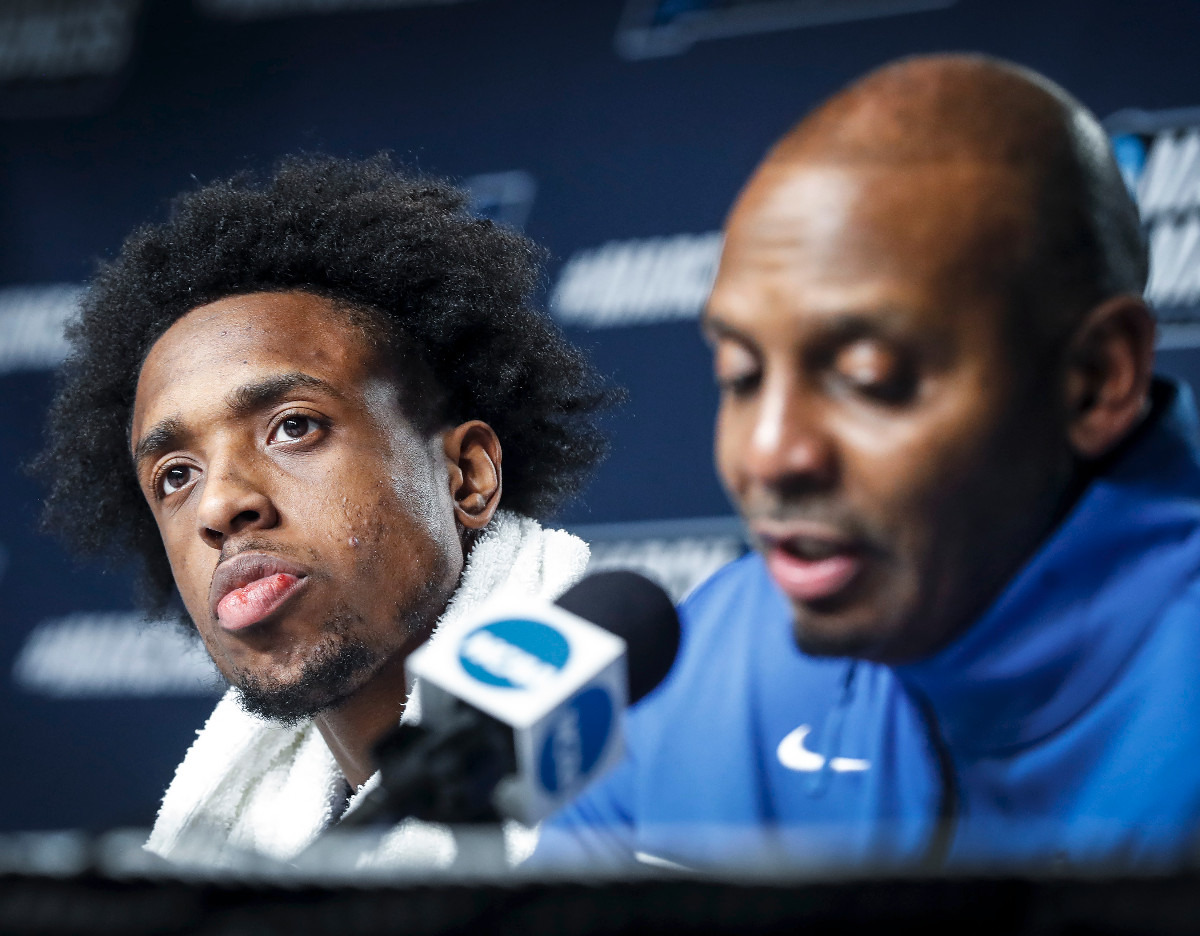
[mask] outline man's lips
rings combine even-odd
[[[239,630],[257,623],[272,613],[304,586],[307,579],[307,572],[294,564],[275,556],[259,553],[243,553],[220,564],[215,572],[210,591],[210,609],[225,630]]]
[[[768,570],[777,585],[793,600],[809,602],[833,598],[850,584],[860,573],[864,564],[864,551],[858,542],[836,530],[815,524],[799,524],[768,529],[759,528],[754,531],[764,553]]]

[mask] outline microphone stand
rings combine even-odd
[[[432,727],[425,725],[401,725],[384,736],[373,749],[381,784],[371,791],[336,825],[319,838],[295,863],[312,871],[328,859],[344,865],[348,854],[373,850],[391,827],[407,818],[448,825],[455,842],[455,860],[443,873],[451,879],[495,880],[509,871],[502,817],[493,799],[498,785],[517,770],[511,729],[484,714],[461,705]]]
[[[374,755],[382,780],[340,825],[344,827],[356,827],[383,822],[394,823],[408,817],[452,825],[499,822],[501,818],[491,798],[499,782],[517,770],[511,730],[499,722],[462,705],[433,728],[422,725],[402,725],[386,734],[375,746]]]

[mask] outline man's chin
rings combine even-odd
[[[882,662],[887,655],[888,639],[874,628],[857,621],[813,615],[810,611],[794,609],[793,632],[796,645],[805,654],[816,657],[845,657]]]
[[[340,641],[336,647],[326,646],[307,661],[298,675],[288,679],[269,677],[247,671],[238,671],[232,681],[241,707],[250,714],[286,727],[294,726],[323,712],[336,708],[357,691],[379,666],[379,655],[365,645],[356,641]]]
[[[842,657],[867,658],[869,654],[870,642],[845,635],[820,632],[815,633],[796,625],[794,629],[795,642],[800,650],[807,655],[817,657]]]

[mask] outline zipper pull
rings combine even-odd
[[[837,700],[826,719],[816,751],[824,758],[821,767],[810,775],[808,779],[807,792],[810,797],[821,797],[827,789],[832,772],[831,763],[834,751],[839,750],[845,716],[853,697],[853,684],[859,661],[853,660],[848,665]]]

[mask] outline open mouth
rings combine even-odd
[[[825,536],[798,535],[784,538],[762,537],[763,549],[769,573],[780,588],[794,601],[813,602],[834,598],[859,575],[864,563],[863,552],[852,543]]]

